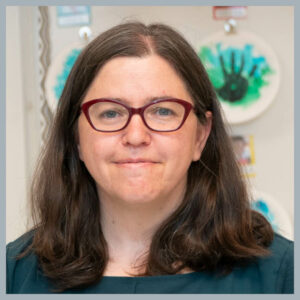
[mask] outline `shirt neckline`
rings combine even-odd
[[[174,280],[174,279],[191,278],[197,276],[201,273],[195,271],[191,272],[182,274],[166,275],[143,276],[103,276],[102,279],[108,280],[112,280],[131,281],[137,280],[140,281],[150,281],[171,279]]]

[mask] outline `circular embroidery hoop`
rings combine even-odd
[[[252,208],[257,211],[263,214],[265,218],[269,221],[273,228],[275,232],[279,233],[289,239],[293,239],[293,226],[290,218],[284,207],[281,206],[279,202],[270,195],[264,192],[259,191],[255,189],[252,193],[254,200],[251,204]]]
[[[242,31],[232,34],[227,34],[223,31],[216,33],[200,42],[197,48],[198,54],[206,69],[220,101],[225,115],[225,121],[231,124],[237,124],[249,121],[259,116],[271,105],[278,91],[280,82],[280,69],[277,57],[271,47],[263,40],[258,36],[250,32]]]
[[[74,64],[84,45],[76,43],[69,46],[63,49],[54,59],[51,63],[48,70],[45,82],[45,86],[47,102],[53,114],[55,112],[59,99],[61,95],[68,76]]]

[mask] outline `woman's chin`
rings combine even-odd
[[[120,201],[129,205],[134,204],[136,205],[141,204],[145,204],[154,203],[159,199],[160,193],[156,190],[149,187],[131,187],[127,186],[122,189],[121,186],[117,191],[117,193],[116,198]]]
[[[155,203],[157,198],[157,197],[154,196],[156,195],[144,193],[126,193],[119,196],[120,201],[122,201],[125,205],[125,203],[129,205],[133,205],[146,204]]]

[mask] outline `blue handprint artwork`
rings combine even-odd
[[[63,63],[61,72],[56,76],[55,81],[55,85],[53,88],[54,94],[57,101],[58,101],[61,95],[68,76],[77,58],[81,51],[81,49],[72,49],[68,55],[66,57]]]
[[[261,95],[261,89],[269,83],[267,76],[273,72],[266,59],[263,55],[254,55],[254,46],[249,43],[245,44],[243,47],[233,46],[225,46],[220,42],[213,47],[206,46],[202,46],[198,54],[206,69],[220,101],[232,106],[241,106],[246,107],[260,99]]]
[[[275,219],[274,214],[267,203],[263,200],[265,199],[259,198],[261,199],[257,199],[252,205],[252,208],[257,211],[264,215],[264,216],[269,222],[272,226],[273,230],[276,232],[278,232],[278,226]]]

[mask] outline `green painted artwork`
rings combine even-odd
[[[198,54],[198,55],[205,67],[207,72],[221,102],[225,102],[231,106],[247,107],[256,102],[261,98],[261,94],[262,88],[270,84],[268,76],[274,72],[263,55],[254,56],[254,46],[251,44],[245,44],[243,48],[235,47],[236,46],[223,47],[221,43],[217,43],[214,47],[202,46]]]

